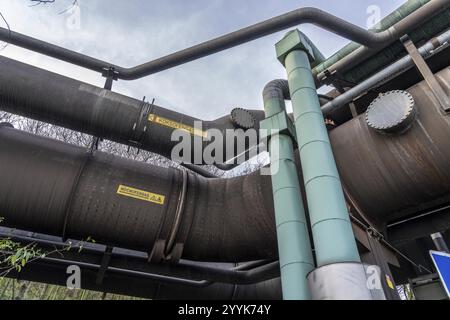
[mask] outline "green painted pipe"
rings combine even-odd
[[[396,42],[386,48],[378,53],[374,53],[372,57],[363,62],[356,67],[353,65],[351,74],[347,74],[347,70],[338,70],[344,74],[344,79],[349,81],[356,82],[366,78],[384,66],[396,60],[401,53],[402,55],[404,49],[402,45]],[[427,21],[419,24],[417,29],[410,32],[410,38],[417,42],[430,38],[446,29],[450,24],[449,20],[450,10],[448,9]],[[409,0],[386,17],[382,19],[376,27],[370,30],[380,32],[388,29],[404,19],[431,1],[429,0]],[[338,62],[362,47],[359,43],[351,42],[330,57],[314,66],[313,73],[316,76],[321,74],[326,70],[333,66]]]
[[[327,131],[321,110],[310,63],[314,61],[314,54],[301,32],[296,30],[289,33],[277,45],[277,51],[280,61],[285,65],[288,75],[289,88],[294,114],[294,120],[299,148],[304,181],[309,211],[313,239],[318,267],[329,264],[341,262],[361,262],[358,252],[337,169]]]
[[[291,136],[286,133],[288,120],[285,108],[285,104],[281,90],[277,90],[276,86],[266,86],[264,97],[264,105],[267,119],[260,124],[265,130],[275,129],[280,131],[272,135],[269,142],[269,149],[271,160],[271,175],[279,253],[283,300],[311,300],[307,279],[307,275],[315,268],[312,254],[307,222],[301,196],[296,164],[295,164],[293,144]]]
[[[421,7],[425,4],[431,0],[410,0],[398,8],[393,12],[381,20],[379,24],[374,28],[369,30],[376,31],[383,31],[387,29],[403,19]],[[318,74],[324,71],[347,55],[354,51],[362,45],[354,42],[351,42],[327,59],[316,66],[313,70],[314,74]]]
[[[353,83],[359,83],[366,79],[377,72],[382,68],[392,63],[405,54],[405,50],[400,41],[396,41],[391,45],[375,54],[369,59],[362,62],[352,69],[344,70],[341,73],[343,79]],[[450,25],[450,9],[446,9],[446,10],[437,15],[427,22],[421,25],[420,27],[409,34],[411,40],[415,43],[420,43],[425,40],[428,40],[447,29]]]

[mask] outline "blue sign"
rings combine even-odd
[[[430,254],[436,268],[438,272],[439,276],[448,296],[450,299],[450,254],[449,254],[442,252],[434,251],[430,251]]]

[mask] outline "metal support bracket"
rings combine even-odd
[[[425,80],[434,95],[439,102],[441,107],[444,112],[450,112],[450,100],[448,96],[442,87],[424,59],[411,39],[406,35],[400,39],[415,65]]]
[[[285,110],[281,112],[276,114],[270,117],[265,119],[260,122],[260,128],[263,129],[260,137],[261,141],[267,142],[275,134],[284,134],[290,136],[294,144],[294,147],[297,148],[298,146],[296,133],[294,125],[291,119],[287,114]]]
[[[104,68],[102,74],[103,77],[107,77],[104,85],[104,89],[111,91],[112,89],[113,81],[119,80],[118,79],[118,72],[115,71],[114,67],[110,67],[108,68]],[[94,136],[93,135],[93,139],[91,147],[91,151],[98,150],[99,145],[99,141],[100,142],[104,140],[98,137]]]
[[[113,247],[109,246],[107,246],[103,255],[101,263],[97,276],[96,280],[96,284],[99,285],[103,284],[103,281],[110,262],[113,249]]]
[[[128,150],[129,151],[131,146],[138,148],[138,154],[145,138],[145,134],[148,129],[146,120],[154,108],[155,99],[150,103],[146,101],[146,97],[144,97],[141,104],[139,114],[136,120],[132,129],[132,133],[130,135]]]
[[[112,88],[113,81],[117,81],[119,73],[116,71],[115,71],[114,67],[111,67],[103,69],[102,76],[106,78],[106,83],[105,81],[104,89],[111,90]]]

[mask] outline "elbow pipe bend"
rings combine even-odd
[[[282,100],[290,100],[290,94],[288,81],[283,79],[278,79],[270,81],[264,88],[263,91],[263,97],[264,101],[275,98],[275,99]]]

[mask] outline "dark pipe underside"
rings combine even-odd
[[[200,288],[186,285],[162,283],[154,280],[139,276],[134,277],[116,273],[110,273],[101,284],[97,283],[98,270],[84,267],[81,267],[82,276],[81,281],[81,285],[82,289],[98,291],[157,300],[281,300],[281,286],[279,278],[274,279],[255,284],[247,285],[240,285],[216,283]],[[39,260],[25,267],[20,273],[12,272],[7,277],[30,281],[46,283],[62,286],[66,286],[67,276],[67,265],[63,263],[56,263]]]
[[[0,126],[0,211],[5,219],[5,226],[76,239],[85,239],[90,236],[98,242],[110,245],[150,252],[158,239],[167,240],[172,231],[182,188],[182,171],[174,168],[163,168],[125,159],[101,152],[89,153],[83,148],[22,132],[6,126]],[[263,176],[258,173],[231,179],[208,179],[188,173],[186,201],[181,216],[181,224],[177,233],[176,243],[184,243],[183,258],[194,260],[235,262],[276,258],[277,254],[271,185],[269,176]],[[118,194],[119,185],[133,188],[166,197],[157,203]]]
[[[207,263],[182,260],[177,265],[167,264],[152,264],[147,262],[148,254],[119,248],[113,248],[105,273],[101,276],[100,266],[106,247],[97,243],[72,241],[71,249],[67,251],[68,243],[57,237],[0,227],[0,237],[8,238],[24,246],[31,243],[36,244],[42,252],[53,252],[56,248],[61,251],[29,263],[20,273],[12,272],[8,276],[20,279],[61,285],[65,286],[67,278],[66,268],[70,265],[78,265],[82,271],[81,288],[106,292],[136,296],[153,299],[185,299],[189,300],[202,299],[281,299],[281,285],[279,279],[279,267],[275,268],[276,273],[264,271],[264,275],[255,276],[258,270],[270,265],[266,260],[240,264],[230,263]]]

